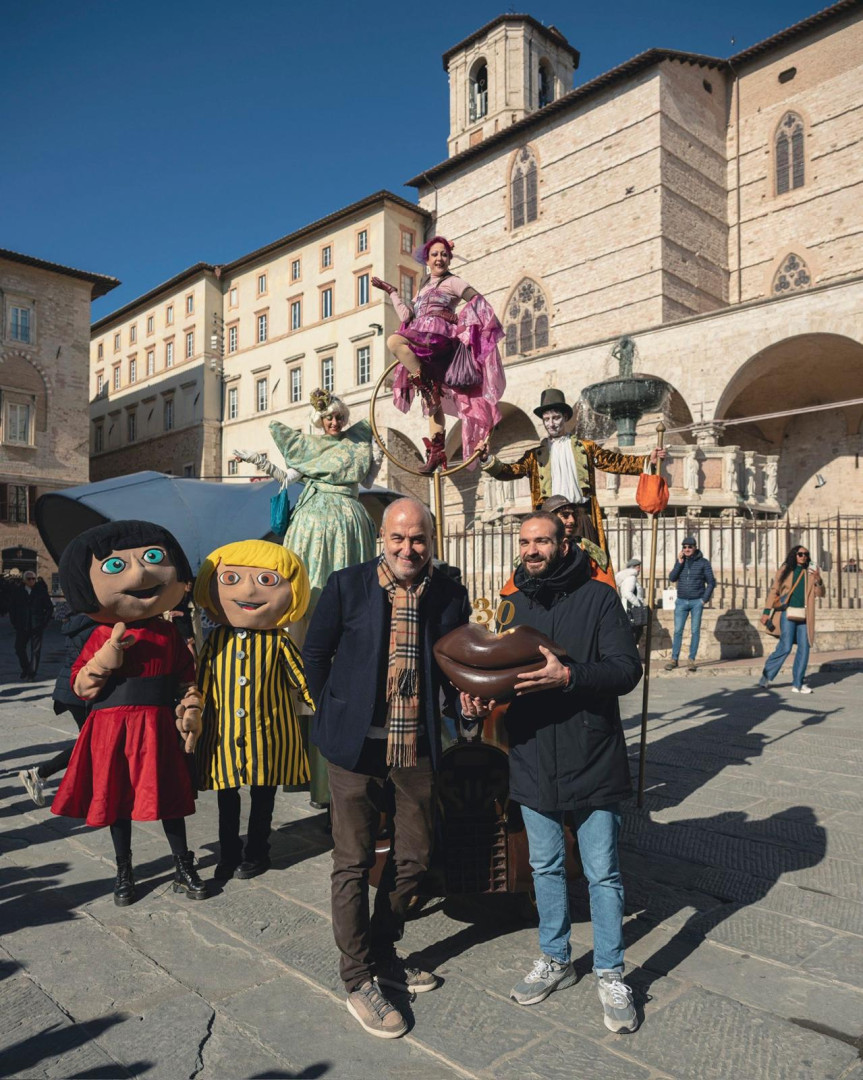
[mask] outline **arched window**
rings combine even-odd
[[[513,293],[508,304],[505,323],[505,353],[508,357],[532,352],[549,347],[549,321],[548,306],[542,288],[533,280],[525,278],[519,284]]]
[[[475,66],[470,77],[470,92],[469,101],[470,121],[474,122],[486,116],[488,112],[488,70],[484,59]]]
[[[789,253],[783,260],[774,277],[771,291],[773,295],[780,295],[808,288],[812,282],[811,274],[804,260],[795,253]]]
[[[517,151],[512,165],[510,180],[511,214],[511,228],[516,229],[537,219],[538,215],[538,169],[536,159],[530,148],[526,146]]]
[[[538,107],[542,108],[551,103],[554,99],[554,78],[551,66],[547,59],[543,58],[539,63],[538,84]]]
[[[776,132],[775,139],[775,170],[777,195],[804,186],[805,180],[804,145],[804,128],[802,119],[796,113],[788,112],[783,118]]]

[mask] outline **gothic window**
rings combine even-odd
[[[538,215],[538,169],[535,156],[529,147],[522,147],[516,154],[512,165],[510,180],[511,212],[511,228],[515,229],[536,220]]]
[[[474,71],[470,78],[470,93],[469,98],[470,122],[474,122],[486,116],[488,112],[488,70],[485,61],[481,61]]]
[[[547,302],[541,287],[531,279],[523,279],[512,294],[508,304],[505,323],[505,353],[507,357],[528,353],[547,348],[549,343],[549,319]]]
[[[554,79],[551,67],[547,60],[544,59],[539,62],[538,85],[538,107],[542,108],[551,103],[554,99]]]
[[[795,113],[789,112],[782,119],[775,136],[775,154],[776,194],[781,194],[804,186],[805,178],[804,147],[804,131],[802,119]]]
[[[810,272],[804,260],[794,253],[790,253],[783,260],[774,277],[771,291],[773,295],[781,295],[807,288],[811,285],[812,281]]]

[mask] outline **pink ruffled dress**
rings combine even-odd
[[[394,292],[390,297],[402,323],[398,333],[406,339],[412,351],[428,368],[428,373],[441,387],[442,406],[445,413],[462,420],[462,446],[464,458],[468,458],[502,417],[498,405],[504,391],[506,382],[498,347],[504,331],[491,305],[478,293],[456,315],[455,308],[469,285],[462,279],[450,274],[434,285],[428,283],[408,305]],[[459,340],[468,346],[481,376],[481,383],[468,389],[447,385],[446,374]],[[410,409],[415,391],[409,380],[407,369],[399,365],[393,387],[394,405],[406,414]]]

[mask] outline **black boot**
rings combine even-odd
[[[185,893],[187,897],[199,900],[206,898],[208,894],[206,886],[199,876],[194,866],[194,852],[188,851],[183,854],[174,856],[176,871],[172,888],[175,893]]]
[[[131,853],[124,856],[117,856],[117,874],[114,887],[114,901],[116,906],[129,906],[137,899],[133,874]]]

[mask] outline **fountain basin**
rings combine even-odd
[[[593,411],[613,419],[618,426],[618,442],[620,446],[632,446],[635,441],[636,424],[644,413],[657,410],[672,388],[666,381],[654,377],[634,375],[633,376],[612,378],[589,386],[582,390],[581,395]]]

